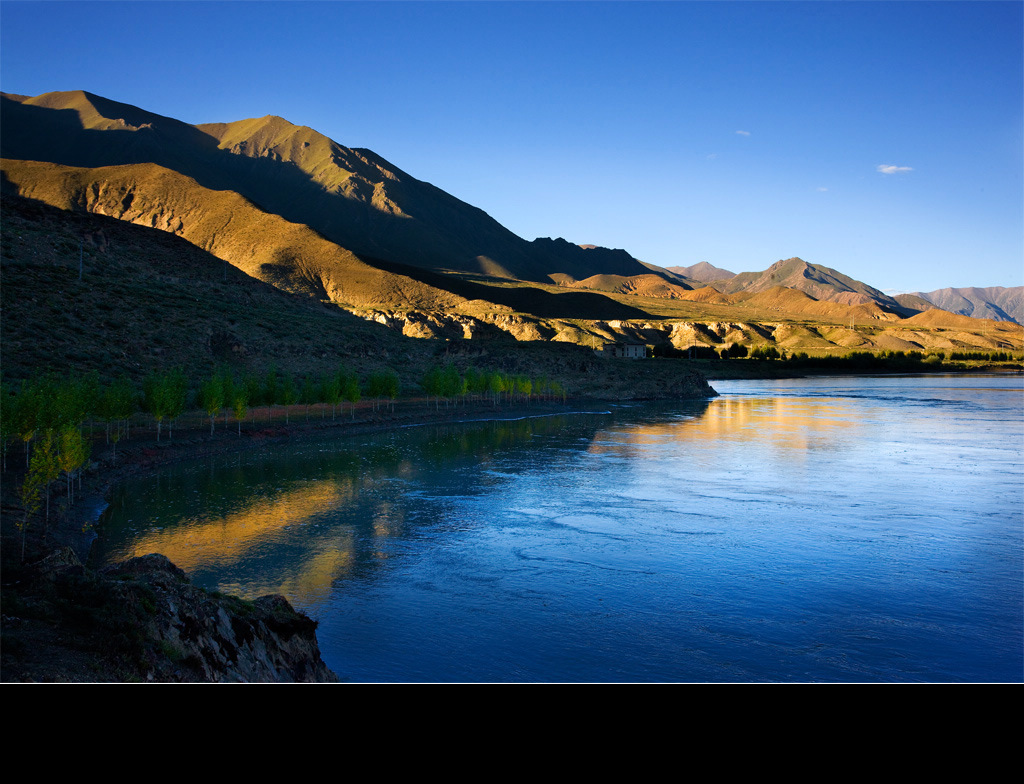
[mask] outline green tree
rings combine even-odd
[[[225,426],[226,427],[228,423],[228,409],[233,407],[233,403],[236,391],[236,384],[233,373],[226,367],[220,369],[219,374],[223,391]]]
[[[258,377],[252,374],[248,374],[245,379],[244,385],[245,387],[247,400],[250,406],[260,406],[264,401],[263,395],[264,389]]]
[[[391,369],[388,370],[372,373],[367,382],[367,396],[374,400],[374,408],[376,408],[377,401],[387,399],[393,402],[398,395],[399,387],[399,378],[397,373]]]
[[[339,370],[333,374],[326,376],[322,379],[321,397],[327,403],[331,405],[332,409],[332,420],[336,418],[336,412],[337,406],[343,401],[343,371]]]
[[[215,373],[200,386],[200,404],[210,418],[211,424],[211,436],[214,432],[216,417],[225,404],[223,380],[219,373]]]
[[[170,437],[173,438],[173,426],[176,419],[184,413],[188,400],[188,383],[184,371],[180,368],[173,368],[165,374],[163,378],[166,413],[168,420]]]
[[[435,409],[439,409],[439,405],[442,385],[440,369],[436,366],[431,366],[424,375],[421,381],[421,385],[429,401],[432,396],[435,400]]]
[[[48,523],[49,515],[50,485],[59,477],[60,467],[57,442],[53,430],[47,429],[41,437],[39,442],[33,450],[28,474],[36,474],[46,503],[45,519]]]
[[[508,380],[501,373],[494,371],[488,375],[488,391],[492,394],[494,405],[497,406],[500,401],[500,397],[501,393],[508,390]]]
[[[146,409],[154,418],[157,424],[157,442],[161,439],[163,421],[168,417],[173,407],[169,391],[170,387],[166,374],[153,372],[145,379],[143,387],[144,405]]]
[[[273,406],[279,403],[281,398],[280,381],[279,375],[276,369],[272,366],[267,371],[265,375],[263,389],[263,401],[264,405]]]
[[[446,398],[446,406],[450,399],[458,396],[463,393],[463,380],[461,376],[453,365],[449,363],[445,365],[441,372],[441,394]]]
[[[45,392],[42,381],[36,379],[24,381],[15,399],[11,410],[12,426],[12,432],[16,434],[24,444],[26,470],[30,469],[30,446],[43,417],[42,409]]]
[[[281,382],[280,391],[280,402],[285,406],[286,418],[286,424],[290,423],[289,414],[290,407],[297,402],[299,393],[294,380],[290,374],[286,374]]]
[[[467,392],[475,396],[480,395],[486,392],[486,378],[476,367],[470,367],[466,372],[464,380]]]
[[[526,376],[520,375],[521,376],[516,376],[514,381],[516,394],[521,395],[528,403],[532,394],[533,388],[533,380]]]
[[[88,459],[88,443],[83,436],[79,426],[67,425],[61,429],[59,437],[58,464],[60,470],[64,472],[67,483],[67,496],[69,503],[73,502],[73,480],[76,473],[84,467]]]
[[[232,403],[232,407],[234,415],[238,424],[238,435],[240,436],[241,423],[246,414],[247,406],[247,393],[246,388],[242,386],[235,387]]]
[[[344,400],[350,403],[352,420],[355,419],[356,404],[361,400],[361,390],[358,378],[355,374],[346,373],[344,377],[343,386],[343,394]]]
[[[388,369],[384,374],[384,380],[383,384],[384,396],[390,401],[391,411],[394,412],[394,402],[398,397],[400,390],[400,379],[398,373],[392,369]]]
[[[99,417],[106,423],[107,441],[111,441],[110,427],[111,423],[118,423],[115,428],[116,438],[120,440],[120,421],[126,422],[137,409],[138,399],[136,390],[128,377],[122,374],[101,392],[98,410]]]

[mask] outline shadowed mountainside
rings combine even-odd
[[[203,378],[222,365],[239,373],[261,375],[271,368],[297,376],[330,372],[343,365],[363,377],[388,368],[399,370],[402,382],[412,392],[428,368],[450,358],[455,364],[551,378],[577,396],[659,397],[700,391],[703,381],[685,368],[654,363],[627,375],[620,372],[620,362],[597,358],[591,350],[568,342],[519,343],[500,329],[487,341],[435,341],[412,338],[301,293],[289,293],[255,278],[171,233],[87,212],[70,212],[8,193],[0,196],[3,285],[0,289],[0,331],[3,337],[3,382],[13,384],[45,372],[82,373],[96,371],[105,383],[124,373],[138,384],[150,373],[180,366],[190,379]]]
[[[404,338],[394,332],[302,294],[292,294],[255,279],[176,235],[98,215],[64,211],[16,196],[2,196],[3,285],[1,289],[4,382],[59,368],[98,372],[107,381],[123,373],[138,381],[154,370],[180,366],[193,378],[222,363],[260,373],[272,366],[297,374],[346,364],[360,372],[370,372],[390,364],[420,364],[429,344]]]
[[[409,175],[369,150],[344,147],[308,127],[296,126],[277,116],[194,126],[81,91],[44,94],[36,97],[3,96],[0,157],[92,168],[147,163],[179,172],[208,190],[233,190],[265,211],[306,226],[352,252],[418,267],[447,269],[539,281],[558,271],[580,279],[601,271],[635,275],[650,271],[623,251],[613,256],[589,253],[566,242],[529,243],[501,226],[483,211]]]
[[[380,260],[369,263],[299,223],[294,223],[262,210],[234,192],[205,189],[183,175],[152,164],[141,164],[94,168],[78,168],[27,161],[4,161],[4,186],[18,194],[66,210],[83,210],[171,232],[253,276],[281,288],[356,309],[416,309],[429,312],[468,313],[520,311],[547,318],[640,318],[646,313],[596,294],[576,293],[553,294],[539,289],[486,286],[453,276]]]
[[[595,347],[607,342],[629,342],[683,349],[693,345],[768,344],[830,352],[848,349],[1012,348],[1020,343],[1014,332],[995,336],[987,322],[955,326],[956,336],[930,334],[945,327],[900,324],[900,318],[921,311],[917,300],[909,307],[842,273],[794,258],[778,262],[762,273],[743,273],[706,287],[695,279],[636,260],[625,251],[569,243],[563,239],[521,240],[478,209],[408,175],[370,151],[343,147],[319,133],[274,116],[194,126],[80,91],[36,96],[3,96],[0,107],[3,190],[75,213],[94,213],[166,232],[260,280],[308,300],[329,302],[409,336],[563,342]],[[685,270],[705,276],[723,272],[703,262]]]

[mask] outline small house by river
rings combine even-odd
[[[604,344],[598,352],[600,356],[614,358],[641,359],[647,356],[646,346],[642,344],[635,344],[616,343],[612,344]]]

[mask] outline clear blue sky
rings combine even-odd
[[[481,208],[523,238],[550,236],[620,248],[662,267],[706,261],[736,271],[761,270],[777,260],[797,255],[887,290],[931,290],[948,286],[1024,286],[1024,122],[1024,4],[1020,2],[3,2],[0,6],[0,90],[25,94],[82,89],[195,124],[275,114],[321,131],[343,145],[370,148],[407,172]]]

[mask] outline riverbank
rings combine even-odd
[[[904,357],[874,357],[866,354],[850,358],[845,357],[774,360],[737,360],[703,359],[685,360],[691,367],[701,373],[712,383],[717,380],[778,379],[826,376],[892,374],[945,374],[1024,373],[1024,363],[1011,361],[1001,362],[972,361],[968,362],[936,361],[925,361]]]
[[[169,435],[165,426],[158,442],[156,428],[140,421],[132,425],[130,438],[109,445],[99,428],[93,430],[92,457],[70,504],[59,481],[50,499],[49,519],[37,514],[23,533],[18,526],[24,515],[16,494],[25,473],[19,455],[11,453],[0,491],[2,506],[3,641],[0,678],[5,682],[68,682],[296,680],[331,681],[337,679],[320,662],[312,621],[276,598],[251,602],[210,594],[190,585],[171,562],[156,557],[106,573],[85,568],[108,493],[120,482],[181,460],[268,448],[302,439],[355,436],[420,425],[553,415],[593,408],[597,402],[542,401],[496,406],[491,401],[451,402],[407,398],[388,405],[365,403],[340,412],[324,406],[299,412],[270,408],[253,410],[245,423],[216,421],[211,434],[209,418],[197,411],[181,417]],[[179,629],[204,627],[203,620],[221,616],[232,619],[223,630],[213,623],[205,633],[183,640]],[[246,646],[257,639],[259,655]],[[266,650],[277,651],[276,658],[267,659]]]
[[[189,668],[184,646],[168,644],[166,637],[140,640],[132,634],[140,621],[155,622],[148,608],[161,606],[150,595],[169,596],[173,567],[153,566],[153,579],[98,574],[83,567],[96,534],[95,526],[110,490],[119,482],[180,460],[266,448],[307,438],[346,437],[429,424],[553,415],[601,408],[602,400],[535,401],[495,406],[492,400],[450,402],[424,398],[399,400],[387,405],[368,402],[338,410],[323,406],[254,409],[241,424],[219,416],[210,433],[210,419],[198,411],[179,418],[170,434],[165,424],[158,441],[156,426],[141,419],[132,424],[131,438],[108,445],[100,428],[94,428],[91,464],[71,505],[60,500],[61,487],[54,488],[49,522],[34,518],[27,532],[25,561],[21,562],[21,532],[15,527],[22,517],[17,495],[24,460],[19,448],[12,449],[3,478],[3,614],[2,681],[91,682],[216,680],[200,669]],[[230,597],[212,597],[227,604],[209,604],[211,611],[235,612],[241,621],[255,614],[253,603],[236,604]],[[784,371],[790,363],[746,363],[729,361],[720,366],[756,365]],[[245,677],[235,672],[221,679],[253,680],[252,670]],[[305,623],[297,613],[292,624],[298,629]],[[127,582],[135,586],[131,591],[118,585]]]

